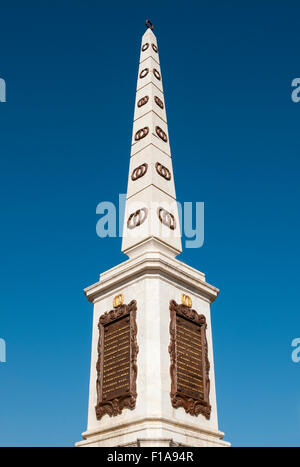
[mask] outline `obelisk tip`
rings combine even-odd
[[[147,28],[151,29],[152,31],[154,30],[154,26],[152,22],[151,21],[147,19],[145,23]]]

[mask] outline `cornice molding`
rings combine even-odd
[[[160,275],[170,280],[178,283],[182,286],[193,290],[199,295],[211,303],[218,297],[219,290],[206,282],[204,274],[189,266],[184,263],[170,257],[162,253],[156,252],[147,252],[134,258],[130,259],[100,275],[100,281],[86,288],[84,292],[88,300],[92,302],[111,290],[115,289],[124,282],[128,283],[144,275]]]

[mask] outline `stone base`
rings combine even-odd
[[[75,445],[80,446],[118,447],[143,446],[183,446],[194,447],[217,446],[230,446],[227,442],[222,441],[224,435],[218,428],[211,321],[210,305],[218,296],[218,289],[207,283],[204,274],[169,256],[164,252],[150,251],[148,250],[101,274],[99,282],[85,289],[86,297],[93,303],[94,309],[88,426],[87,430],[83,435],[83,440]],[[136,321],[137,325],[137,341],[139,348],[137,359],[137,398],[134,410],[125,409],[119,414],[115,416],[104,415],[101,419],[97,419],[95,408],[98,402],[97,385],[97,369],[99,334],[98,325],[100,316],[112,309],[114,297],[120,294],[124,295],[124,303],[128,304],[134,299],[137,303]],[[180,304],[182,294],[188,294],[197,313],[204,315],[207,323],[208,358],[210,365],[210,395],[211,414],[209,419],[202,414],[194,417],[182,407],[174,408],[170,397],[171,383],[169,346],[170,342],[170,301],[174,300]]]
[[[203,429],[193,429],[189,426],[168,420],[158,419],[146,419],[119,426],[112,430],[96,430],[83,433],[84,441],[77,442],[75,447],[175,447],[179,446],[198,447],[230,447],[230,443],[226,442],[222,440],[224,433],[217,431],[207,431]]]

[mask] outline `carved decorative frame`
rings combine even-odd
[[[155,129],[157,135],[165,142],[169,141],[168,140],[166,133],[158,126],[156,126]]]
[[[162,109],[164,109],[164,104],[162,100],[157,96],[155,96],[154,99],[156,104]]]
[[[158,216],[161,223],[166,226],[170,228],[171,230],[175,230],[176,228],[176,222],[175,218],[173,214],[165,210],[164,208],[160,207],[159,207],[157,211]]]
[[[178,305],[174,300],[170,300],[170,343],[169,347],[170,359],[171,391],[170,393],[172,406],[175,408],[183,407],[186,412],[193,416],[197,416],[201,413],[206,419],[210,419],[211,411],[211,406],[209,401],[210,385],[209,373],[210,369],[210,365],[208,357],[208,347],[206,335],[207,323],[204,315],[200,315],[194,310],[182,304]],[[203,375],[204,399],[197,399],[178,390],[177,383],[177,360],[176,337],[176,316],[182,317],[200,326],[201,338],[203,348],[202,359]]]
[[[162,177],[168,181],[172,180],[171,179],[171,174],[169,170],[164,166],[161,163],[157,162],[156,161],[155,167],[158,174]]]
[[[146,163],[144,163],[134,169],[131,176],[132,181],[135,181],[142,177],[146,174],[148,169],[148,164]]]
[[[106,413],[110,416],[116,416],[122,413],[123,409],[127,408],[133,410],[136,406],[137,393],[136,388],[137,370],[138,372],[137,361],[137,357],[139,350],[137,342],[137,327],[136,320],[137,304],[135,300],[133,300],[127,305],[122,305],[110,311],[105,313],[100,317],[98,325],[99,333],[97,371],[97,404],[95,408],[97,420],[100,420]],[[128,317],[130,321],[130,380],[129,389],[121,395],[113,399],[107,400],[102,397],[103,368],[104,354],[104,327],[126,317]]]
[[[147,76],[147,75],[149,72],[149,68],[146,68],[144,69],[140,72],[139,77],[142,79]]]
[[[148,215],[148,209],[146,208],[141,208],[130,215],[127,222],[127,228],[131,230],[141,225],[146,219]]]
[[[161,76],[159,71],[155,68],[153,69],[153,73],[156,78],[156,79],[160,81],[161,80]]]
[[[135,137],[135,141],[138,141],[145,137],[149,134],[149,127],[145,127],[140,129],[136,132]]]
[[[139,108],[142,107],[142,106],[147,104],[149,100],[149,96],[145,95],[147,96],[145,96],[140,99],[139,100],[137,104],[137,105]]]

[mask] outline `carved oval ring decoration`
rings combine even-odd
[[[156,126],[155,129],[157,135],[165,142],[167,142],[168,139],[166,133],[158,126]]]
[[[135,137],[135,141],[138,141],[147,136],[149,132],[149,127],[145,127],[141,129],[136,132]]]
[[[149,68],[146,68],[144,69],[140,72],[139,77],[142,79],[147,76],[147,75],[149,72]]]
[[[153,71],[153,73],[156,78],[156,79],[161,80],[161,76],[158,70],[154,68]]]
[[[148,103],[149,99],[149,96],[145,96],[139,100],[137,104],[137,105],[139,108]]]
[[[152,43],[152,47],[155,53],[156,52],[157,54],[158,50],[158,49],[156,45]]]
[[[132,229],[131,230],[139,226],[146,220],[148,213],[148,212],[147,208],[142,208],[138,210],[130,215],[128,219],[127,224],[128,229]]]
[[[167,211],[163,208],[159,207],[161,208],[158,208],[158,216],[161,223],[168,227],[172,230],[175,230],[176,226],[176,223],[174,215]]]
[[[171,174],[169,170],[164,166],[160,163],[158,162],[157,161],[155,165],[157,173],[168,181],[172,180],[171,179]]]
[[[155,96],[154,99],[156,104],[162,109],[164,109],[164,105],[162,100],[157,96]]]
[[[132,181],[136,181],[137,180],[145,175],[148,169],[148,165],[149,164],[145,163],[135,168],[131,176]]]
[[[146,51],[149,47],[149,43],[145,43],[142,47],[142,51]]]

